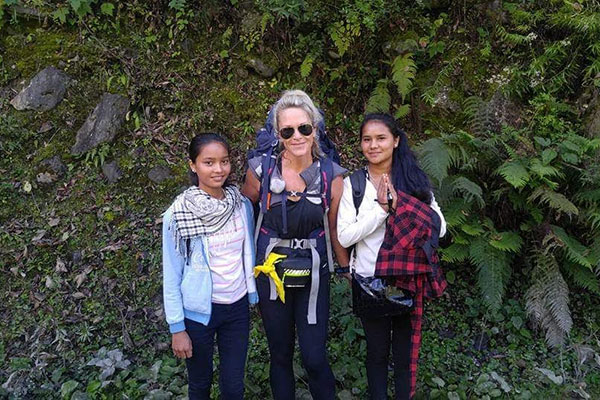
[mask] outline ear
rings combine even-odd
[[[189,163],[190,168],[193,173],[196,173],[195,167],[194,163],[190,160]]]
[[[397,148],[399,144],[400,138],[401,137],[396,137],[394,141],[394,148]]]

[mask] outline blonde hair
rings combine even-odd
[[[301,90],[286,90],[273,107],[273,126],[275,131],[279,132],[279,116],[282,111],[289,108],[299,108],[306,112],[309,117],[314,128],[315,137],[314,138],[311,151],[313,158],[322,158],[324,155],[319,146],[319,137],[318,126],[323,120],[321,113],[307,94]],[[282,149],[283,145],[280,139],[279,144],[280,151]]]

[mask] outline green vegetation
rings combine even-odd
[[[348,169],[361,164],[356,131],[364,110],[390,111],[400,118],[432,182],[450,228],[441,253],[450,286],[446,297],[427,305],[417,397],[447,399],[486,398],[600,398],[600,133],[593,121],[600,118],[600,5],[597,0],[563,1],[433,1],[398,2],[381,0],[204,1],[0,0],[0,269],[2,276],[0,287],[0,397],[91,399],[136,398],[180,398],[186,393],[184,364],[172,357],[161,301],[160,214],[186,183],[185,150],[189,137],[199,131],[223,131],[231,141],[236,165],[241,165],[267,110],[283,89],[306,89],[326,112],[328,127]],[[366,398],[365,346],[361,325],[351,313],[347,282],[333,281],[329,347],[340,399]],[[116,139],[76,158],[69,153],[77,131],[105,91],[128,96],[132,107]],[[9,101],[33,75],[52,64],[73,78],[63,101],[51,112],[15,111]],[[268,389],[268,353],[259,317],[254,311],[247,376],[248,399],[263,398]],[[124,176],[112,185],[103,177],[102,165],[115,160]],[[173,177],[156,185],[146,175],[157,165],[170,168]],[[307,398],[306,381],[298,359],[298,398]],[[256,71],[252,61],[259,60],[273,71]],[[53,168],[48,159],[60,157],[65,168]],[[233,176],[239,183],[244,170],[237,168]]]

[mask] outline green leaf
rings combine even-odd
[[[102,14],[108,15],[109,16],[113,16],[114,6],[112,3],[107,2],[102,4],[100,9]]]
[[[474,221],[469,224],[465,224],[461,225],[461,227],[462,231],[472,236],[479,236],[483,233],[485,232],[485,231],[481,225],[476,221]]]
[[[536,158],[531,160],[529,168],[533,172],[540,177],[558,177],[562,178],[564,175],[561,171],[551,165],[547,165],[542,161]]]
[[[455,194],[462,194],[465,200],[469,202],[476,201],[479,206],[483,208],[485,204],[481,187],[474,182],[463,176],[457,176],[452,182],[452,192]]]
[[[578,208],[569,200],[563,195],[557,192],[555,192],[549,188],[544,186],[539,186],[541,187],[536,188],[532,194],[527,199],[532,202],[538,200],[540,204],[545,204],[552,208],[570,215],[572,214],[576,215],[580,214]]]
[[[502,251],[517,252],[519,251],[522,245],[523,241],[517,232],[510,231],[508,232],[501,232],[497,234],[491,236],[490,244],[495,248]]]
[[[456,263],[461,262],[465,260],[469,257],[469,246],[463,244],[453,243],[446,248],[440,249],[441,255],[442,260],[449,263]]]
[[[74,380],[70,380],[66,382],[64,382],[61,386],[60,393],[62,398],[69,398],[73,391],[79,386],[79,382],[78,382]]]
[[[440,186],[442,182],[448,175],[448,169],[451,163],[451,158],[447,147],[441,138],[433,138],[424,142],[419,146],[417,148],[417,152],[421,166],[428,176],[438,181]]]
[[[557,153],[555,150],[551,149],[545,149],[542,153],[542,160],[543,164],[547,165],[548,164],[557,157]]]
[[[416,73],[416,64],[412,58],[413,54],[411,53],[406,53],[406,54],[397,56],[392,63],[392,80],[396,85],[403,102],[405,98],[410,92]]]
[[[379,80],[368,101],[366,108],[366,113],[381,112],[385,113],[389,112],[389,109],[391,101],[391,97],[387,86],[388,84],[388,80],[384,79]]]
[[[478,267],[478,284],[480,288],[484,302],[493,313],[499,310],[504,296],[506,285],[511,273],[510,262],[506,252],[500,251],[491,246],[486,238],[482,236],[475,239],[470,246],[470,259]]]
[[[68,14],[69,14],[69,9],[66,7],[59,7],[54,11],[51,13],[52,17],[56,20],[60,21],[61,25],[62,24],[66,23]]]
[[[520,188],[525,186],[530,179],[530,177],[524,165],[520,161],[516,160],[511,160],[506,162],[498,168],[496,172],[502,176],[509,184],[516,188]]]
[[[301,78],[307,78],[312,70],[314,59],[310,54],[308,54],[303,61],[300,67]]]
[[[582,266],[592,269],[592,262],[588,258],[590,250],[576,239],[568,234],[562,227],[551,225],[552,231],[561,242],[562,248],[564,249],[567,259]]]
[[[404,117],[409,114],[411,107],[409,104],[403,104],[397,109],[394,115],[396,119],[400,119]]]

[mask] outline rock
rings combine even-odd
[[[450,89],[447,87],[443,87],[434,98],[434,106],[448,112],[454,113],[459,112],[460,108],[459,104],[450,98]]]
[[[122,172],[119,167],[117,162],[116,161],[112,161],[108,163],[105,163],[102,167],[103,174],[110,183],[114,183],[119,180],[122,176]]]
[[[18,110],[26,110],[47,111],[52,109],[62,101],[68,84],[70,79],[65,73],[51,66],[39,72],[21,92],[10,101],[13,107]]]
[[[249,75],[247,70],[243,68],[237,68],[235,71],[236,76],[241,79],[246,79],[248,76]]]
[[[83,258],[83,254],[81,250],[76,250],[72,253],[72,257],[71,255],[73,265],[77,265],[81,262]]]
[[[521,118],[520,109],[517,104],[508,99],[501,91],[497,91],[493,96],[486,106],[486,112],[488,117],[487,128],[494,133],[500,133],[503,126],[519,127],[522,119]]]
[[[166,167],[162,166],[156,166],[150,170],[148,174],[148,178],[155,183],[160,183],[167,179],[171,178],[171,174],[170,170]]]
[[[44,173],[39,173],[36,177],[36,181],[39,183],[44,184],[48,184],[53,183],[56,179],[56,175],[46,172],[42,172]]]
[[[584,95],[579,101],[580,105],[581,114],[583,118],[585,129],[589,137],[600,137],[600,90],[594,88],[594,90]]]
[[[266,78],[271,78],[274,74],[274,70],[259,59],[250,59],[247,64],[247,67],[252,70],[260,76]]]
[[[54,128],[54,125],[49,121],[45,121],[38,130],[38,133],[44,133],[48,132]]]
[[[78,155],[86,152],[100,144],[105,142],[109,142],[113,140],[124,119],[129,107],[129,100],[121,95],[106,93],[82,126],[77,133],[76,142],[71,150],[71,154]]]
[[[67,171],[67,167],[66,166],[58,155],[56,155],[51,158],[45,160],[40,163],[41,166],[44,167],[48,168],[53,171],[56,175],[60,176],[64,175]]]

